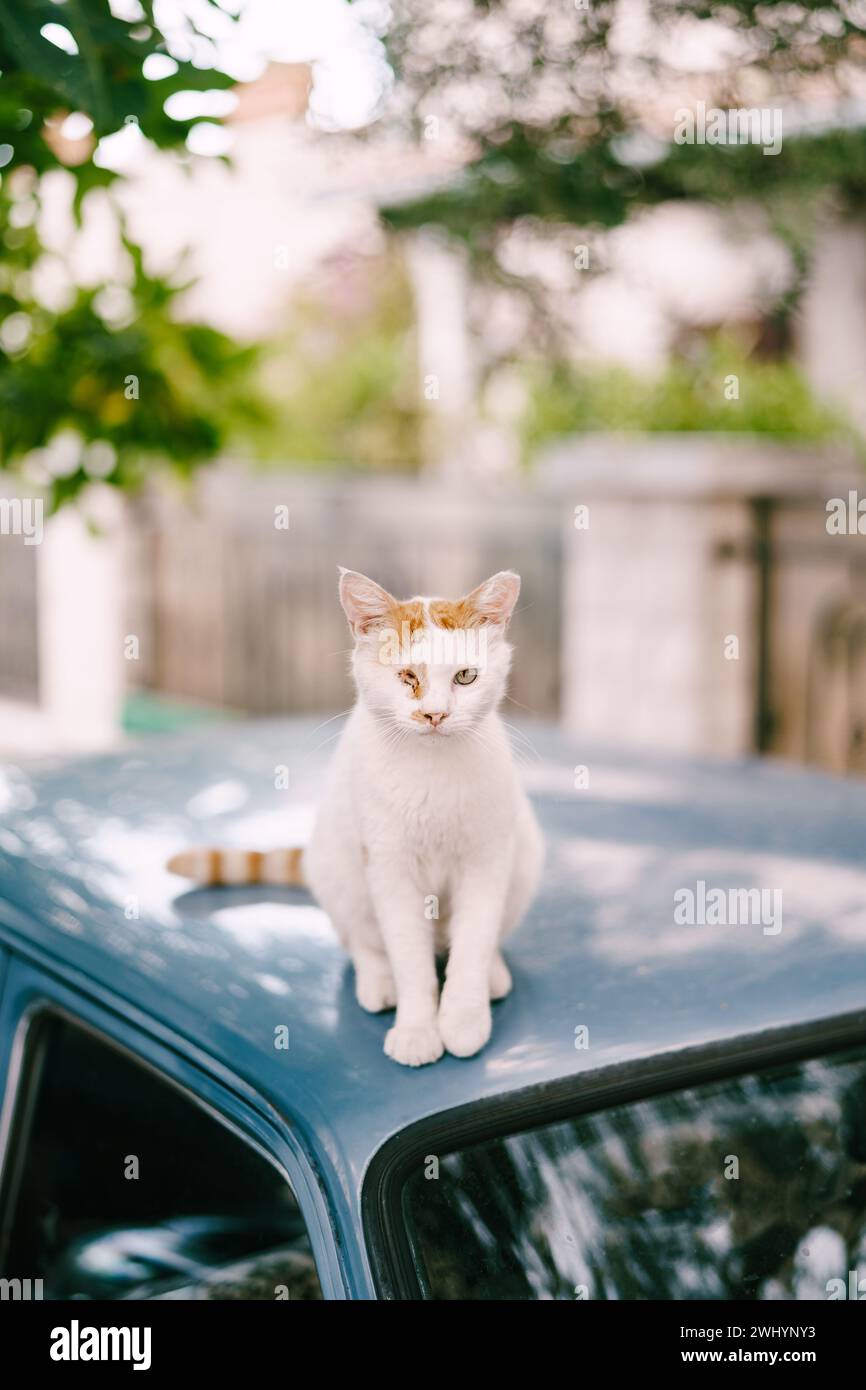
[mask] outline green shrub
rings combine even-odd
[[[762,361],[748,358],[731,343],[713,342],[698,363],[675,358],[661,374],[645,377],[618,365],[580,369],[562,364],[535,364],[527,368],[529,399],[520,430],[525,458],[553,437],[589,431],[720,432],[782,436],[814,441],[843,440],[862,445],[843,413],[817,400],[797,366],[786,360]],[[738,398],[728,399],[733,387],[727,383],[736,376]]]

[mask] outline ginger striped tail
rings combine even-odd
[[[260,884],[290,886],[303,886],[302,849],[296,848],[276,849],[264,852],[232,849],[195,848],[180,852],[168,860],[167,871],[192,880],[199,886]]]

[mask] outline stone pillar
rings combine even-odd
[[[798,354],[809,379],[817,391],[829,401],[839,404],[861,429],[866,429],[866,233],[866,218],[853,217],[824,227],[818,235],[808,286],[804,295],[798,323]]]
[[[753,736],[754,580],[744,560],[720,559],[720,545],[748,536],[748,511],[737,503],[708,504],[661,495],[658,499],[594,498],[588,502],[588,528],[571,531],[564,543],[563,723],[582,737],[605,743],[692,754],[739,756],[750,750]]]
[[[849,453],[748,436],[589,434],[553,445],[539,461],[539,485],[558,500],[568,534],[564,544],[564,611],[561,686],[563,723],[579,735],[616,745],[729,757],[765,750],[802,757],[806,740],[808,676],[818,609],[849,594],[841,539],[827,536],[826,498],[847,496],[857,477]],[[574,508],[586,508],[575,527]]]
[[[123,594],[121,508],[117,498],[107,497],[100,513],[105,526],[102,534],[93,535],[78,510],[68,506],[47,522],[38,557],[39,708],[51,752],[104,749],[118,742],[124,686],[122,607]]]
[[[428,416],[421,444],[427,468],[441,477],[459,480],[472,470],[472,438],[474,433],[477,381],[466,311],[470,283],[465,260],[459,250],[437,233],[424,229],[406,239],[407,257],[415,301],[417,344],[421,399]]]

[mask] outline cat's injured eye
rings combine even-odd
[[[454,678],[455,683],[462,685],[470,685],[476,680],[478,673],[477,669],[471,668],[467,668],[457,672]]]

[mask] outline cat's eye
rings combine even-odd
[[[457,672],[454,678],[455,683],[462,685],[470,685],[475,681],[478,675],[477,669],[471,668],[467,668]]]
[[[399,677],[404,684],[414,686],[417,682],[417,677],[414,671],[404,669],[398,673]]]

